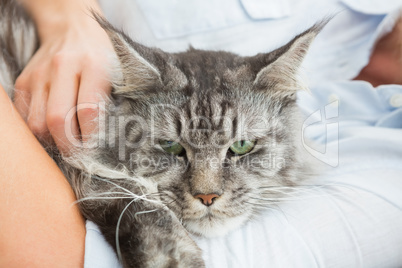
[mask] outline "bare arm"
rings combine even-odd
[[[67,181],[58,168],[37,141],[21,118],[1,86],[0,87],[0,212],[0,267],[82,267],[84,258],[85,225],[77,206],[72,206],[75,197]]]

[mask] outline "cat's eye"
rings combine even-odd
[[[253,149],[255,145],[255,141],[252,141],[242,140],[234,143],[230,146],[230,151],[235,154],[238,155],[243,155],[249,152]]]
[[[159,143],[164,150],[169,153],[175,155],[179,155],[184,152],[184,149],[182,145],[176,142],[172,141],[164,140],[160,140]]]

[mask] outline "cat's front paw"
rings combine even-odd
[[[150,242],[150,249],[145,267],[169,267],[192,268],[205,267],[202,257],[202,252],[192,239],[188,235],[186,230],[181,226],[174,226],[173,230],[168,235],[164,230],[161,232],[157,232],[148,238]]]
[[[196,244],[190,237],[187,231],[181,224],[173,212],[163,205],[159,207],[153,207],[152,212],[132,214],[134,216],[125,218],[120,227],[119,236],[119,246],[117,251],[121,258],[124,267],[181,267],[185,268],[192,267],[205,267],[202,257],[202,252]]]

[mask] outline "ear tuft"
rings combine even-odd
[[[276,88],[276,92],[284,97],[287,96],[294,96],[294,94],[300,86],[299,78],[299,69],[308,50],[310,45],[317,35],[329,21],[332,18],[327,18],[317,23],[304,32],[298,35],[285,45],[270,53],[259,55],[257,55],[259,63],[263,62],[267,63],[258,72],[254,81],[254,88],[261,90]]]
[[[162,81],[160,72],[150,60],[153,56],[153,50],[134,42],[123,32],[117,29],[113,26],[104,18],[95,12],[91,11],[94,18],[107,33],[111,41],[120,63],[120,70],[118,67],[118,72],[112,82],[114,90],[113,94],[130,96],[134,92],[152,89],[156,89],[162,86]]]

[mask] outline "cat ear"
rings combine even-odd
[[[163,85],[160,72],[153,62],[161,61],[161,57],[157,58],[153,50],[153,49],[144,46],[134,42],[125,34],[115,28],[101,16],[93,12],[93,15],[95,19],[107,33],[112,43],[120,63],[120,67],[116,73],[117,76],[112,78],[113,87],[114,89],[113,93],[117,95],[132,95],[132,92],[152,89],[157,90]]]
[[[298,88],[300,88],[298,74],[299,69],[310,45],[316,36],[327,23],[329,19],[318,23],[296,37],[285,45],[270,53],[264,54],[260,54],[252,58],[251,66],[257,74],[253,83],[253,87],[258,90],[265,90],[275,88],[274,92],[280,94],[282,97],[294,95]]]

